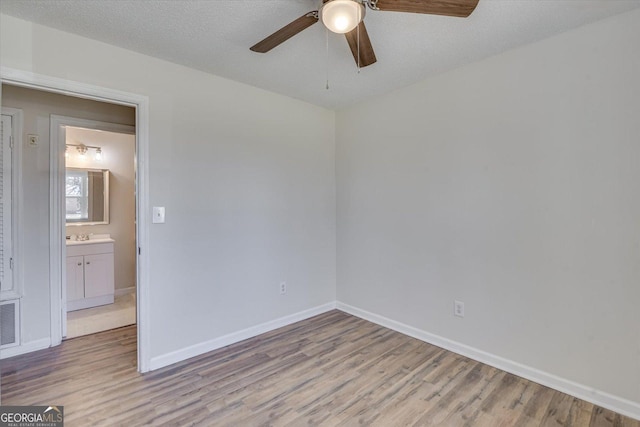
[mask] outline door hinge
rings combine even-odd
[[[9,265],[10,269],[13,270],[14,266],[14,259],[12,258],[10,258]]]
[[[10,149],[13,149],[14,147],[14,141],[13,136],[9,136],[9,145]]]
[[[141,249],[142,248],[138,247],[138,255],[142,254],[141,253]]]

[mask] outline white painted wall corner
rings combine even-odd
[[[431,344],[494,367],[534,382],[551,388],[635,419],[640,420],[640,404],[557,376],[475,348],[416,328],[371,312],[340,302],[336,302],[336,308],[344,312]]]
[[[330,302],[325,304],[302,311],[276,319],[235,332],[172,352],[151,358],[150,369],[154,370],[224,347],[256,336],[332,310],[336,308],[336,302]]]

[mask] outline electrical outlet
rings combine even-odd
[[[454,301],[454,315],[458,317],[464,317],[464,302],[459,301],[455,300],[457,301]]]
[[[286,294],[287,288],[286,282],[281,282],[279,287],[279,291],[281,295]]]

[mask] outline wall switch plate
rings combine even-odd
[[[279,287],[279,291],[281,295],[286,293],[286,282],[281,282]]]
[[[152,223],[165,223],[165,207],[153,207],[153,210]]]
[[[455,300],[457,301],[454,301],[454,315],[458,317],[464,317],[464,302],[459,301]]]

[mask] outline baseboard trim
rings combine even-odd
[[[131,286],[133,287],[121,288],[119,289],[115,289],[115,295],[116,297],[125,295],[133,293],[135,293],[136,289],[135,286]]]
[[[640,420],[640,404],[560,377],[475,348],[413,327],[385,317],[338,301],[335,306],[339,310],[371,322],[445,349],[521,377],[608,409],[629,417]]]
[[[85,309],[114,303],[114,294],[108,294],[95,297],[85,298],[79,300],[69,301],[67,303],[67,312],[75,311]]]
[[[329,311],[336,308],[336,302],[331,302],[313,308],[289,315],[213,339],[162,355],[151,358],[150,365],[150,369],[154,370],[212,351],[241,341],[291,324]]]
[[[51,338],[45,338],[38,340],[27,342],[17,346],[7,348],[0,350],[0,359],[5,359],[17,356],[35,351],[42,350],[51,347]]]

